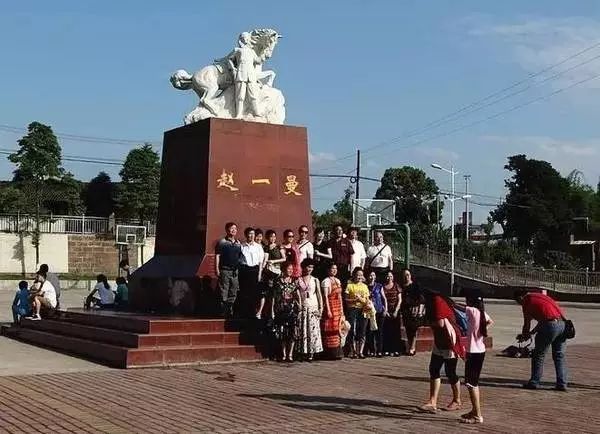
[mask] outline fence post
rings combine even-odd
[[[81,233],[84,234],[85,234],[85,215],[82,215],[82,228]]]
[[[554,277],[553,282],[553,290],[556,291],[557,272],[557,268],[556,265],[557,264],[553,265],[553,273]]]
[[[586,267],[585,272],[585,293],[588,294],[589,280],[589,267]]]
[[[498,261],[497,265],[499,266],[496,269],[496,280],[499,286],[500,284],[500,262]]]

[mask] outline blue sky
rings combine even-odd
[[[0,20],[1,71],[0,76],[0,125],[24,127],[33,119],[49,124],[59,133],[151,141],[159,147],[163,131],[180,125],[183,115],[197,103],[194,95],[174,90],[167,79],[175,69],[195,70],[230,51],[239,32],[257,27],[273,27],[284,35],[269,64],[278,74],[275,85],[286,95],[287,123],[308,127],[312,172],[345,173],[353,169],[354,158],[340,158],[397,137],[392,143],[363,154],[363,174],[379,179],[386,167],[408,165],[422,167],[444,188],[449,188],[449,176],[428,167],[434,161],[472,175],[472,191],[493,196],[502,196],[506,157],[519,152],[549,161],[565,175],[575,168],[583,171],[588,182],[595,185],[600,175],[600,133],[597,120],[600,103],[600,78],[586,82],[548,98],[485,122],[479,120],[591,78],[600,70],[600,46],[536,78],[521,93],[410,138],[407,134],[495,91],[505,87],[600,41],[600,7],[596,1],[422,1],[271,1],[190,2],[134,1],[106,2],[54,0],[4,4]],[[63,154],[123,159],[131,146],[62,140]],[[328,180],[312,179],[313,205],[317,210],[328,206],[340,196],[346,184],[343,180],[324,187]],[[103,169],[117,179],[118,167],[65,162],[65,167],[81,179],[90,179]],[[0,131],[0,149],[14,148],[20,134]],[[9,179],[13,168],[2,156],[0,160],[0,178]],[[484,220],[490,208],[475,205],[475,222]],[[377,184],[365,182],[360,187],[364,197],[374,194]],[[572,67],[552,80],[550,76]],[[459,175],[457,185],[463,188],[464,182]],[[492,198],[479,198],[483,202],[495,202]]]

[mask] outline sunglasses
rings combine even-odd
[[[309,233],[308,232],[308,230],[303,230],[301,231],[300,232],[300,233],[305,234]]]

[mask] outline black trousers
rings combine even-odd
[[[439,379],[441,376],[441,369],[443,365],[446,376],[451,384],[455,384],[459,381],[459,377],[456,373],[456,369],[458,360],[457,358],[445,359],[444,357],[432,353],[429,366],[430,380]]]
[[[376,321],[378,329],[374,331],[369,330],[369,337],[368,341],[369,345],[368,347],[372,352],[377,353],[383,353],[384,343],[384,330],[386,319],[383,313],[376,313]]]
[[[240,288],[238,298],[238,304],[237,309],[241,317],[246,318],[250,318],[254,316],[258,297],[258,284],[259,266],[255,266],[251,267],[243,265],[239,269],[239,284]]]

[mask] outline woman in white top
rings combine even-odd
[[[97,277],[97,283],[92,291],[88,296],[86,302],[86,307],[89,307],[93,303],[102,308],[109,308],[114,306],[115,294],[112,290],[109,284],[105,275],[99,274]],[[98,297],[94,297],[97,292]]]
[[[314,267],[314,261],[308,258],[303,260],[301,266],[302,270],[302,274],[297,281],[297,286],[300,293],[300,313],[298,321],[298,342],[297,346],[298,352],[304,355],[307,361],[312,361],[315,354],[323,351],[320,323],[323,310],[323,302],[321,292],[320,284],[317,278],[312,275]]]

